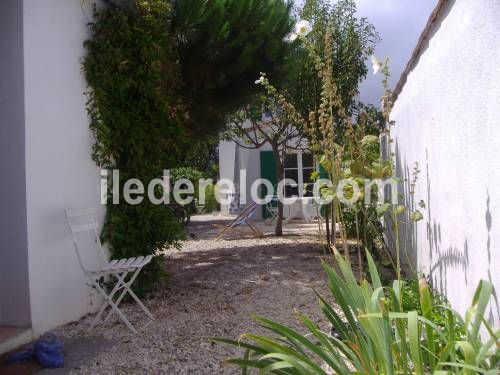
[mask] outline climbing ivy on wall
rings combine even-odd
[[[163,169],[176,167],[186,143],[183,124],[186,111],[179,95],[181,88],[180,70],[174,39],[170,34],[171,8],[169,3],[161,0],[144,0],[127,7],[109,7],[95,12],[94,22],[90,25],[91,37],[85,43],[86,55],[83,61],[83,70],[89,87],[87,107],[90,119],[90,128],[95,138],[93,149],[93,159],[102,168],[120,170],[120,192],[123,192],[124,182],[130,178],[136,178],[142,181],[146,187],[150,180],[162,177]],[[149,268],[144,271],[138,285],[144,290],[149,290],[162,274],[162,261],[161,250],[168,246],[176,246],[185,232],[167,208],[162,205],[153,205],[146,197],[139,205],[131,205],[124,202],[122,196],[117,206],[108,201],[106,218],[102,237],[108,244],[113,258],[124,258],[152,254],[156,255]]]

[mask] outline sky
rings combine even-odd
[[[377,46],[375,54],[381,61],[386,57],[390,58],[391,78],[390,82],[392,89],[396,85],[426,24],[428,19],[437,3],[437,0],[356,0],[359,16],[367,18],[374,25],[382,40]],[[379,106],[380,99],[383,94],[382,75],[373,76],[371,64],[368,60],[369,70],[366,80],[360,84],[360,101]],[[296,5],[300,6],[303,0],[296,0]]]
[[[389,56],[391,72],[391,85],[393,89],[400,77],[426,24],[428,19],[437,3],[437,0],[356,0],[359,15],[367,18],[376,28],[382,40],[377,46],[375,54],[380,60]],[[360,100],[365,103],[373,104],[378,106],[383,92],[381,75],[374,76],[369,62],[369,72],[366,79],[360,86]]]

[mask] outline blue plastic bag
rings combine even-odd
[[[55,334],[51,333],[45,334],[36,341],[34,347],[34,354],[39,363],[45,368],[58,368],[63,366],[64,362],[63,343]]]
[[[34,353],[33,349],[26,349],[28,350],[24,350],[10,354],[6,362],[10,364],[11,363],[19,363],[24,362],[30,360],[34,357]]]

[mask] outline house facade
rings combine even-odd
[[[399,176],[407,180],[403,191],[408,204],[416,206],[421,200],[426,207],[422,211],[424,219],[417,224],[405,228],[405,246],[416,261],[419,270],[430,277],[435,287],[446,293],[453,305],[462,313],[470,306],[474,291],[481,279],[489,280],[495,285],[497,296],[488,310],[488,319],[499,324],[500,261],[500,2],[496,0],[440,0],[395,90],[395,103],[390,118],[396,122],[393,130],[394,148]],[[416,179],[415,194],[411,194],[410,184],[415,166],[420,170]]]
[[[238,212],[246,205],[253,202],[252,193],[252,184],[258,198],[264,198],[269,195],[277,195],[278,181],[274,156],[270,145],[266,143],[259,148],[246,148],[233,141],[222,141],[219,145],[219,173],[220,179],[228,179],[234,183],[235,193],[230,203],[221,205],[222,214],[227,215]],[[286,198],[303,197],[312,197],[313,189],[313,181],[310,176],[319,167],[310,152],[298,150],[290,150],[285,161],[285,178],[292,180],[285,183],[283,193]],[[256,213],[253,218],[264,219],[269,217],[265,204]],[[311,201],[305,201],[305,209],[309,216],[314,216],[316,212]],[[274,192],[271,194],[264,185],[259,183],[260,178],[270,181]],[[285,205],[284,213],[285,219],[294,213]]]
[[[85,96],[86,86],[81,69],[81,59],[84,53],[83,42],[89,35],[88,24],[92,19],[92,2],[60,0],[2,0],[0,4],[0,164],[2,179],[0,186],[0,329],[17,334],[17,345],[61,324],[76,320],[95,309],[97,302],[79,267],[63,212],[66,207],[97,207],[101,223],[106,209],[100,205],[100,171],[91,158],[92,137],[89,131]],[[0,351],[8,350],[10,344],[0,342]]]

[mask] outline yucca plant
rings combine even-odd
[[[338,271],[323,263],[330,290],[341,311],[337,310],[318,294],[320,308],[337,333],[326,332],[304,315],[298,316],[308,332],[304,334],[279,323],[260,317],[255,318],[263,328],[273,333],[272,337],[247,333],[239,340],[213,339],[218,342],[236,346],[244,349],[244,357],[229,359],[228,363],[240,366],[244,375],[251,369],[257,369],[262,374],[409,374],[498,374],[500,331],[494,332],[485,319],[485,311],[493,293],[492,283],[481,281],[464,319],[449,306],[433,306],[429,286],[422,280],[420,286],[420,296],[422,308],[422,316],[415,311],[403,311],[401,301],[402,281],[395,281],[392,288],[383,288],[373,258],[367,254],[371,282],[364,280],[358,283],[352,269],[342,256],[336,251],[335,256],[338,263]],[[443,327],[430,320],[431,312],[438,307],[447,314],[447,324]],[[457,323],[464,328],[465,336],[457,334]]]

